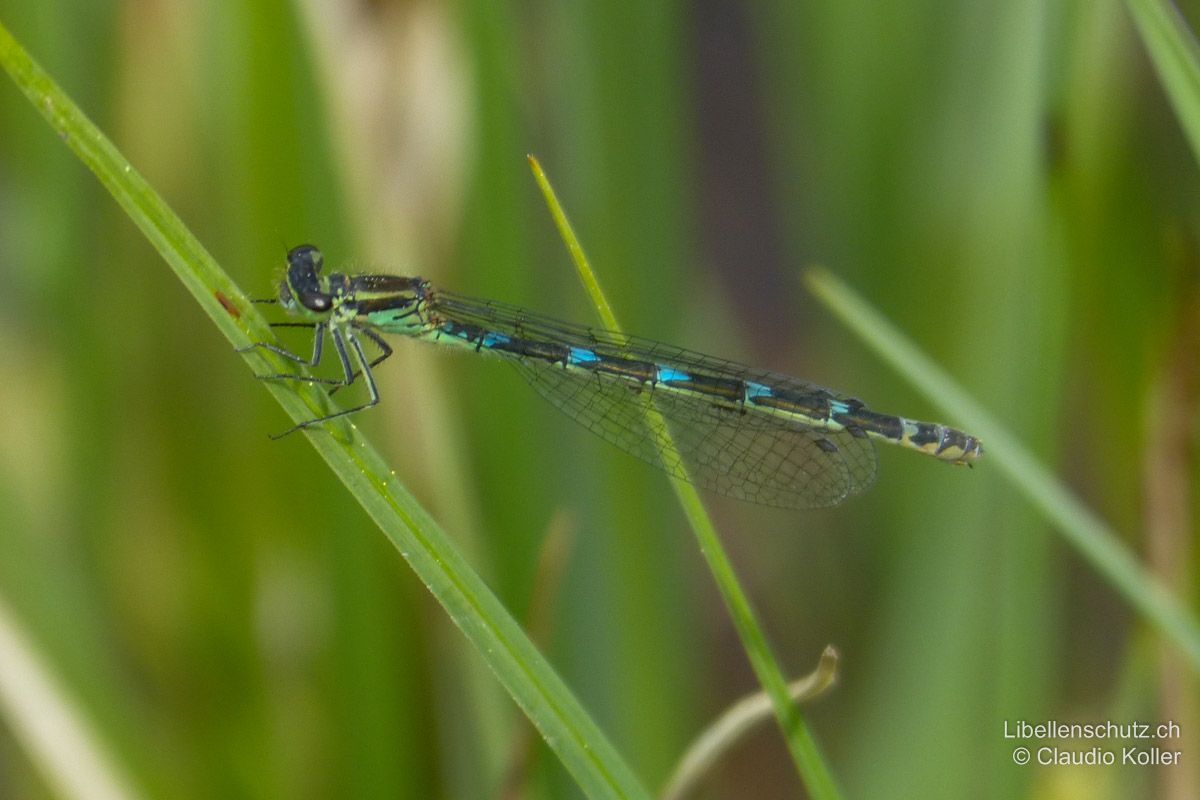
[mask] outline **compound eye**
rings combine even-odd
[[[299,301],[306,309],[316,312],[325,312],[330,310],[332,306],[332,299],[330,295],[321,292],[311,291],[307,291],[299,293]]]
[[[288,251],[287,260],[290,269],[302,272],[319,273],[323,265],[323,255],[317,247],[309,244],[303,244],[295,247]]]

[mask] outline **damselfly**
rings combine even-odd
[[[314,329],[313,355],[306,358],[273,343],[261,342],[244,349],[264,348],[293,361],[315,367],[320,363],[326,334],[331,338],[344,374],[336,379],[294,374],[263,375],[263,379],[293,379],[348,387],[362,375],[370,398],[365,403],[298,424],[280,436],[377,405],[379,394],[372,370],[394,352],[380,334],[396,334],[500,357],[512,364],[540,394],[590,430],[624,450],[671,473],[728,496],[767,505],[796,508],[832,506],[870,486],[876,475],[877,457],[870,439],[892,442],[953,464],[969,465],[983,453],[978,438],[948,426],[872,412],[859,400],[794,378],[611,331],[565,323],[512,306],[439,290],[420,278],[378,274],[322,274],[323,256],[315,246],[303,245],[288,251],[286,274],[273,301],[304,321],[275,324]],[[651,432],[646,411],[655,409],[669,425],[670,441]],[[371,360],[362,340],[373,341],[381,353]]]

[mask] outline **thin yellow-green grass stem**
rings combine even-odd
[[[605,328],[620,332],[620,328],[614,311],[605,294],[602,290],[579,241],[554,190],[538,160],[533,154],[527,156],[536,181],[546,200],[552,217],[577,267],[577,273]]]
[[[752,666],[764,690],[770,698],[774,711],[800,775],[812,797],[822,799],[840,797],[836,783],[801,713],[789,693],[788,685],[743,589],[694,484],[672,475],[672,486],[695,535],[729,611]],[[622,330],[579,241],[548,179],[536,158],[530,154],[529,162],[560,232],[575,262],[578,273],[605,327],[620,334]],[[661,449],[672,450],[671,436],[664,420],[651,401],[645,407],[647,424]]]

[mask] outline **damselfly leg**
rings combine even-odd
[[[383,351],[374,360],[368,359],[360,341],[353,330],[337,328],[325,323],[279,322],[271,323],[272,327],[295,327],[313,329],[314,340],[312,357],[305,357],[277,344],[266,342],[257,342],[237,350],[242,353],[258,348],[266,349],[294,362],[315,368],[321,364],[325,334],[329,332],[342,369],[342,377],[332,378],[294,373],[278,373],[255,376],[262,380],[294,380],[332,386],[330,394],[355,382],[360,375],[364,377],[370,399],[360,405],[302,422],[278,434],[271,435],[270,439],[279,439],[298,430],[373,407],[379,402],[379,394],[372,369],[395,352],[383,339],[372,331],[361,329]],[[359,368],[354,368],[350,351]]]
[[[368,329],[362,328],[361,332],[368,336],[381,350],[381,354],[367,364],[367,368],[373,368],[380,364],[392,355],[394,351],[392,347],[379,335]],[[362,372],[361,370],[356,370],[352,375],[350,381],[346,383],[334,386],[330,391],[331,396],[341,389],[353,383]]]
[[[369,361],[360,341],[352,329],[344,331],[333,327],[329,331],[345,375],[344,380],[324,379],[313,379],[301,376],[297,379],[313,382],[336,384],[336,388],[350,385],[358,375],[362,375],[368,391],[368,401],[362,404],[301,422],[282,432],[269,436],[274,441],[302,429],[365,410],[379,404],[380,397],[372,369],[373,363]],[[360,368],[357,372],[352,367],[350,354],[347,349],[347,341]]]

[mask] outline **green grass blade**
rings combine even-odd
[[[1196,158],[1200,164],[1200,45],[1176,6],[1164,0],[1128,0],[1127,5],[1139,32]]]
[[[394,476],[386,463],[349,422],[308,432],[310,441],[467,636],[585,792],[592,797],[647,797],[647,792],[556,673],[444,533]],[[238,346],[271,338],[266,322],[161,198],[0,24],[0,63],[68,146],[94,172],[230,340]],[[297,423],[329,407],[328,395],[311,385],[267,385],[271,392]],[[258,353],[247,353],[246,360],[260,372],[276,372],[280,366]]]
[[[1195,668],[1200,669],[1200,626],[1184,606],[1141,566],[1113,531],[1065,488],[1000,421],[986,411],[892,325],[826,269],[814,269],[805,275],[807,287],[856,333],[933,402],[983,441],[986,453],[980,469],[994,467],[1004,473],[1065,538],[1122,596],[1181,649]]]
[[[787,682],[736,574],[695,486],[686,480],[671,476],[672,485],[730,613],[758,680],[769,697],[793,759],[812,798],[835,798],[840,796],[837,786],[799,709],[790,694]],[[562,236],[574,260],[580,277],[605,327],[620,333],[621,328],[577,237],[548,179],[535,157],[529,156],[531,168]],[[665,422],[655,408],[647,407],[647,423],[662,447],[670,447],[670,435]]]

